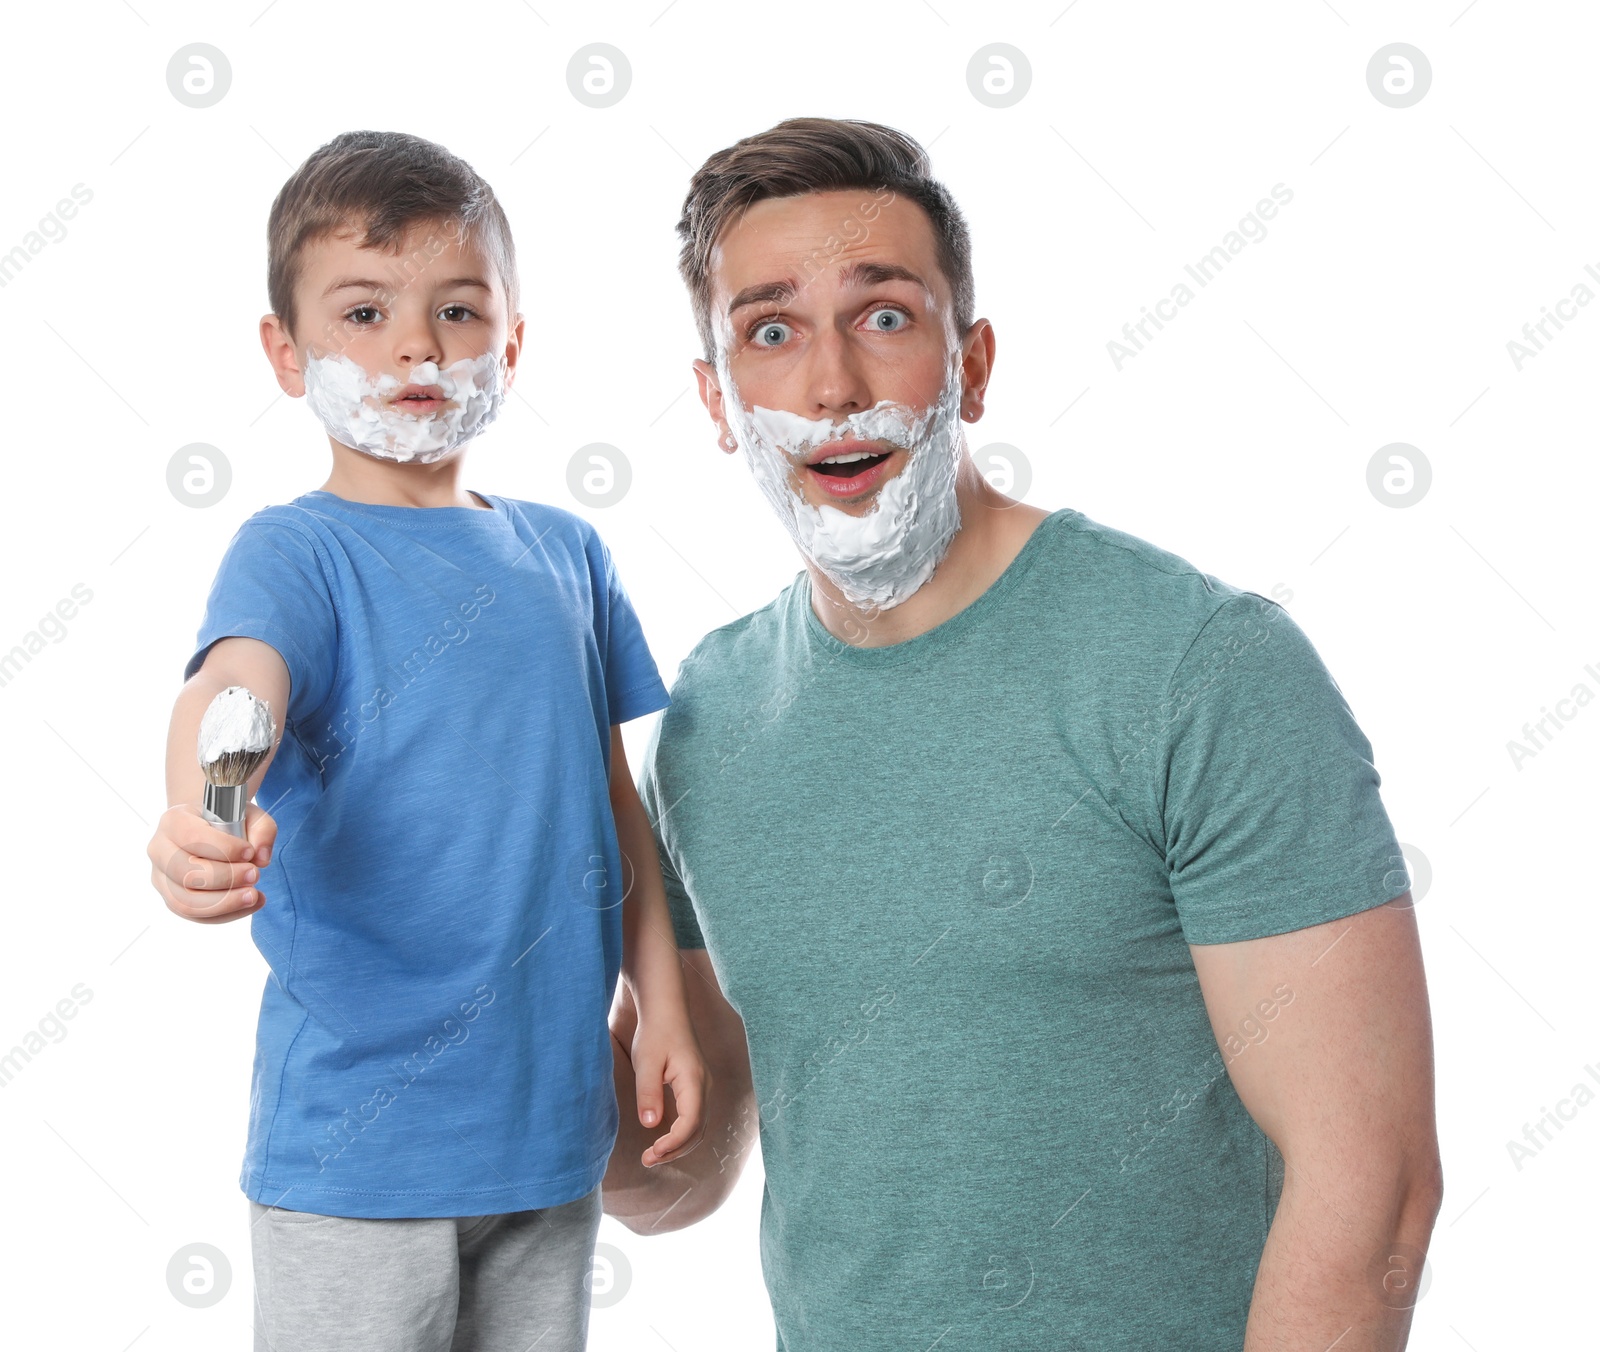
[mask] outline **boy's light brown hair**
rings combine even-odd
[[[818,192],[859,189],[877,194],[877,206],[869,201],[841,225],[840,236],[825,242],[807,263],[814,274],[870,225],[882,203],[896,195],[915,201],[927,213],[935,235],[937,261],[952,290],[957,334],[964,335],[974,322],[975,297],[969,228],[951,193],[932,176],[928,154],[918,142],[893,128],[865,121],[794,117],[711,155],[693,175],[676,229],[681,241],[679,271],[688,289],[706,361],[717,360],[710,297],[710,256],[722,229],[756,201]]]
[[[449,242],[463,235],[476,241],[488,255],[506,291],[511,318],[518,313],[519,297],[513,240],[507,219],[490,185],[463,160],[433,142],[401,132],[355,131],[341,134],[311,154],[282,186],[271,208],[268,225],[268,287],[270,307],[293,336],[297,319],[293,293],[305,247],[317,239],[346,232],[359,237],[359,246],[397,252],[406,236],[418,225],[437,224],[438,230],[423,246],[398,262],[396,280],[402,286],[418,275]]]

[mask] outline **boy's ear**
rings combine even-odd
[[[261,343],[281,389],[292,397],[302,397],[305,393],[305,383],[293,340],[277,315],[269,314],[261,318],[259,331]]]
[[[519,312],[514,316],[508,334],[504,352],[506,367],[506,389],[510,389],[513,383],[525,335],[525,316]]]

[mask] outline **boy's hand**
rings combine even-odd
[[[642,1015],[633,1040],[632,1054],[639,1121],[648,1128],[664,1120],[664,1085],[670,1085],[677,1115],[669,1130],[655,1141],[641,1154],[641,1163],[647,1168],[678,1158],[697,1147],[704,1133],[704,1102],[711,1079],[686,1014],[669,1021]]]
[[[260,871],[268,865],[276,833],[276,822],[254,802],[247,805],[245,821],[246,839],[236,838],[206,820],[196,804],[177,804],[164,812],[146,852],[152,863],[152,883],[172,912],[197,923],[218,924],[240,919],[259,910],[266,900],[255,885]]]

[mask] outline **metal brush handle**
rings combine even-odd
[[[219,785],[207,781],[204,786],[202,805],[202,814],[206,820],[225,832],[239,839],[245,839],[244,819],[248,798],[248,785]]]

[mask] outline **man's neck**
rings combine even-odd
[[[853,606],[813,562],[805,561],[812,582],[812,606],[821,623],[835,637],[860,647],[879,647],[904,642],[936,627],[960,612],[984,593],[1007,569],[1039,524],[1049,515],[1047,511],[1011,500],[998,492],[980,474],[968,456],[963,456],[955,489],[962,522],[945,555],[930,578],[904,602],[887,610]]]
[[[465,450],[460,450],[431,464],[386,461],[329,439],[334,461],[332,472],[320,489],[347,500],[377,505],[420,507],[460,506],[484,509],[486,505],[459,486]]]

